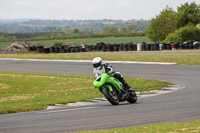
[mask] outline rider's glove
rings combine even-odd
[[[109,71],[106,73],[109,75],[115,72],[115,69],[112,67],[107,67]]]
[[[112,73],[108,72],[106,73],[109,75]]]
[[[113,72],[114,71],[110,71],[106,73],[109,75],[113,73]]]

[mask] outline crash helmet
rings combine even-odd
[[[98,69],[101,68],[102,63],[102,59],[99,57],[95,57],[92,62],[93,63],[93,67]]]

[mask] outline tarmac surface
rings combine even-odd
[[[116,128],[133,126],[157,123],[171,122],[195,120],[200,120],[200,66],[194,65],[171,65],[159,64],[115,63],[113,61],[112,65],[126,77],[141,78],[153,79],[170,82],[184,86],[184,88],[174,92],[150,97],[139,97],[137,104],[131,104],[124,102],[117,106],[113,106],[107,102],[97,104],[80,106],[67,106],[56,109],[46,110],[12,114],[0,115],[0,132],[5,133],[50,133],[65,132],[85,130]],[[0,71],[28,72],[37,73],[71,74],[78,75],[92,75],[92,66],[90,62],[73,62],[51,61],[38,61],[16,60],[12,60],[0,59]]]

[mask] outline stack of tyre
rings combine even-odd
[[[147,44],[146,42],[142,42],[138,44],[137,45],[137,51],[154,51],[159,50],[159,43],[155,43],[154,45],[153,43]]]
[[[77,45],[73,46],[67,45],[57,46],[53,46],[49,47],[39,46],[35,47],[35,46],[30,48],[30,51],[35,49],[40,53],[73,53],[82,52],[101,51],[105,52],[124,51],[151,51],[166,50],[185,49],[200,49],[200,42],[186,42],[180,43],[182,42],[163,43],[148,43],[142,42],[138,44],[135,44],[131,42],[129,43],[121,43],[117,44],[115,43],[113,44],[101,42],[94,45],[89,45],[81,46]]]
[[[63,46],[58,46],[44,47],[45,46],[37,48],[37,51],[40,53],[70,53],[83,52],[87,52],[87,49],[85,47],[79,46],[73,46],[61,45]]]
[[[101,42],[96,44],[97,48],[96,49],[97,51],[101,51],[105,52],[109,51],[113,52],[114,51],[136,51],[137,49],[137,45],[132,43],[133,42],[127,43],[113,44],[108,43],[108,44],[103,43],[105,42]]]
[[[185,43],[180,43],[180,45],[181,49],[200,49],[200,42],[183,42]]]
[[[200,49],[200,42],[182,42],[184,43],[180,42],[174,42],[170,43],[160,43],[160,47],[162,44],[162,48],[160,49],[164,50],[168,50],[179,49]]]

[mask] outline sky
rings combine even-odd
[[[184,3],[189,2],[189,3],[194,2],[197,4],[200,4],[200,0],[0,0],[0,19],[56,19],[60,20],[64,19],[69,20],[85,20],[92,19],[90,20],[101,19],[120,19],[124,20],[137,19],[143,19],[147,20],[151,19],[160,13],[167,5],[172,8],[176,11],[177,7]]]

